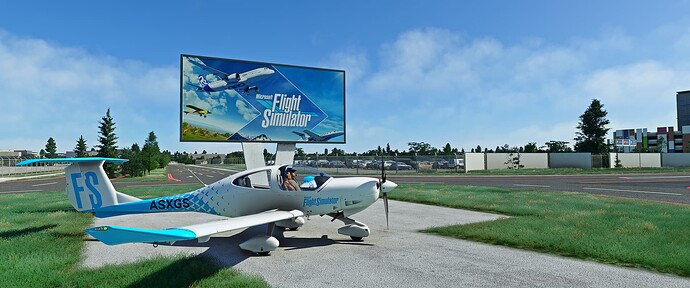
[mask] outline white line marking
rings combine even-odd
[[[638,180],[638,179],[642,180],[661,179],[673,179],[686,178],[690,178],[690,176],[639,176],[635,177],[619,177],[620,179],[633,180]]]
[[[44,190],[22,190],[20,191],[10,191],[0,192],[0,194],[10,194],[19,193],[36,192],[41,192]]]
[[[51,183],[47,183],[39,184],[31,185],[32,187],[45,186],[49,185],[58,184],[58,182],[49,182]]]
[[[527,187],[536,187],[549,188],[552,186],[544,185],[538,185],[522,184],[513,184],[514,186]]]
[[[614,189],[596,188],[582,188],[585,190],[589,190],[608,191],[621,192],[638,193],[657,194],[668,195],[681,196],[684,194],[674,193],[659,192],[647,191],[627,190],[619,189]]]

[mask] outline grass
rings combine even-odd
[[[267,283],[258,276],[242,275],[235,270],[221,267],[212,259],[199,256],[180,256],[172,258],[157,258],[127,265],[113,265],[95,269],[80,268],[85,235],[82,230],[92,225],[93,218],[90,214],[77,212],[73,210],[64,193],[42,193],[0,195],[0,287],[196,287],[268,287]],[[174,186],[161,191],[160,187],[126,188],[121,191],[139,197],[154,197],[189,191],[199,186]]]
[[[145,175],[141,177],[129,177],[119,178],[113,181],[116,183],[117,182],[161,182],[170,181],[167,177],[167,173],[168,173],[166,168],[159,168],[151,171],[150,174],[147,172],[145,172]]]
[[[453,237],[591,260],[624,266],[638,267],[690,277],[690,260],[690,206],[628,199],[614,198],[578,193],[566,193],[478,187],[454,186],[431,184],[402,184],[390,195],[391,199],[504,214],[512,217],[500,220],[466,225],[430,228],[424,231]]]

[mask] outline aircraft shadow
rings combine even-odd
[[[44,225],[35,227],[31,227],[23,229],[15,230],[10,230],[2,232],[0,232],[0,238],[11,238],[20,237],[29,234],[31,234],[39,232],[57,227],[59,225],[53,224],[49,225]]]
[[[217,265],[208,265],[200,258],[205,257],[198,255],[188,258],[180,259],[169,265],[125,287],[192,287],[194,283],[200,280],[211,277],[224,267]],[[194,267],[194,269],[198,269],[197,273],[189,273],[189,267]],[[179,277],[171,278],[170,275],[181,275],[187,275],[187,277]]]
[[[199,244],[196,240],[175,242],[174,246],[193,247],[207,247],[210,248],[200,255],[211,257],[218,260],[222,265],[233,267],[250,257],[265,257],[241,249],[239,245],[245,241],[257,235],[265,235],[267,229],[267,225],[261,225],[248,228],[240,233],[231,236],[221,237],[213,237],[207,242]],[[372,244],[346,240],[347,241],[329,239],[326,234],[319,238],[299,237],[292,237],[284,234],[291,232],[281,227],[275,227],[273,235],[280,241],[280,248],[272,253],[280,252],[281,249],[286,251],[322,247],[333,245],[354,245],[375,246]]]

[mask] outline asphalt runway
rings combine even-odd
[[[491,176],[451,175],[446,176],[418,175],[411,175],[399,176],[389,172],[387,178],[399,183],[433,183],[451,185],[485,186],[492,187],[538,190],[561,192],[578,192],[617,197],[631,198],[675,203],[690,204],[690,175],[676,173],[650,174],[598,175],[575,175]],[[146,186],[191,185],[203,183],[212,183],[230,175],[236,171],[204,166],[188,165],[173,165],[168,166],[168,171],[173,178],[181,181],[169,181],[157,183],[132,183],[116,180],[112,182],[116,188],[135,186]],[[57,191],[64,191],[65,183],[64,175],[57,177],[6,182],[0,183],[0,194]]]
[[[162,255],[206,255],[216,259],[225,266],[235,268],[245,273],[261,275],[271,285],[277,287],[477,287],[690,287],[690,279],[656,273],[639,269],[627,268],[485,244],[427,234],[418,231],[427,227],[488,221],[504,217],[499,215],[394,201],[390,202],[390,230],[386,230],[382,201],[378,201],[366,210],[352,217],[369,225],[372,234],[362,242],[353,242],[346,236],[337,234],[336,230],[343,224],[338,221],[332,222],[326,217],[313,217],[297,231],[276,230],[275,234],[282,245],[268,256],[256,256],[239,248],[238,244],[267,230],[265,224],[242,231],[214,236],[209,242],[183,241],[172,246],[162,245],[155,248],[150,244],[128,244],[109,246],[87,238],[84,267],[98,267],[110,264],[127,263]],[[133,215],[102,219],[97,219],[95,225],[134,225],[146,228],[165,228],[217,220],[223,217],[191,213],[167,213],[152,215]]]

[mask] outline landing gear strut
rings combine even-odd
[[[334,218],[334,220],[338,220],[343,222],[346,225],[338,229],[338,233],[343,235],[350,236],[352,240],[357,242],[362,241],[363,238],[369,236],[369,229],[367,225],[355,220],[344,216],[343,212],[340,212],[336,214],[328,214]]]

